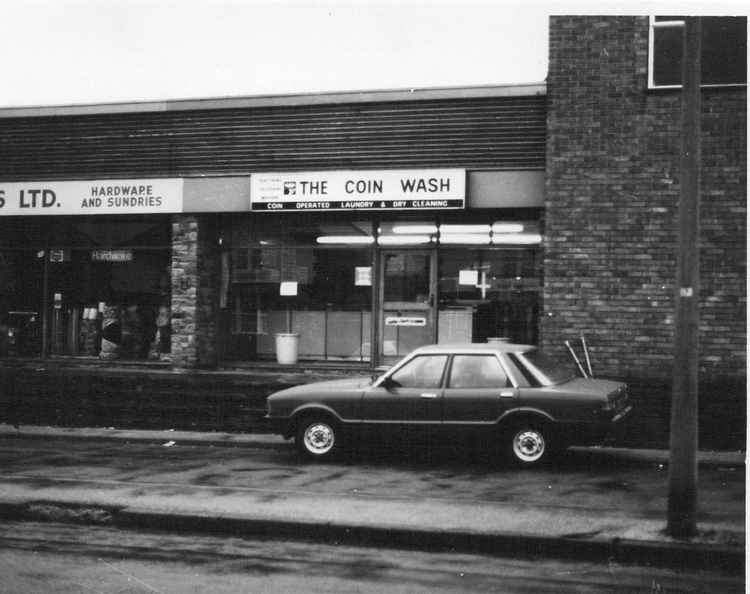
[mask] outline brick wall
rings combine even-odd
[[[648,91],[648,17],[570,17],[551,17],[550,24],[544,314],[541,324],[543,346],[565,357],[563,342],[585,332],[592,349],[593,362],[599,374],[621,377],[669,379],[671,370],[679,181],[679,147],[680,91]],[[746,329],[746,89],[704,89],[702,125],[701,286],[700,364],[702,381],[736,379],[735,386],[744,386]]]
[[[174,215],[172,233],[172,324],[171,359],[176,368],[213,367],[217,362],[218,298],[218,276],[220,272],[216,226],[213,215]]]

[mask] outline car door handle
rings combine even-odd
[[[511,398],[516,396],[516,394],[515,390],[502,390],[499,395],[503,398]]]
[[[434,393],[421,393],[420,396],[420,398],[427,399],[436,399],[438,396],[438,394]]]

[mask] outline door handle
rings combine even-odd
[[[421,393],[420,396],[420,398],[427,399],[435,399],[439,396],[435,393]]]
[[[515,390],[502,390],[499,395],[503,398],[512,398],[516,396],[516,394]]]

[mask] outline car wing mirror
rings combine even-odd
[[[387,365],[381,365],[374,369],[371,375],[371,385],[382,385],[383,383],[380,379],[387,373],[391,367]]]
[[[389,391],[399,386],[399,384],[389,376],[385,378],[380,382],[380,386]]]

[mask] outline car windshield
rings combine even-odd
[[[571,379],[576,375],[573,370],[569,366],[556,362],[538,349],[534,349],[529,351],[519,354],[519,358],[533,368],[532,371],[538,371],[553,384],[557,384],[562,383]]]

